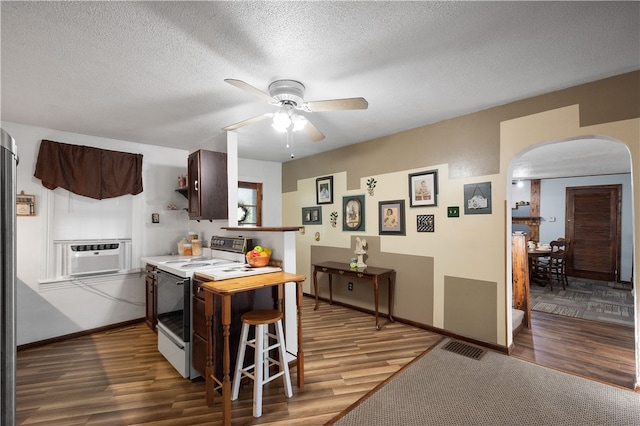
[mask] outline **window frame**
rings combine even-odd
[[[238,190],[239,188],[252,190],[256,192],[256,205],[242,205],[245,207],[255,207],[256,211],[256,222],[242,222],[238,221],[238,225],[257,226],[262,226],[262,200],[263,196],[262,183],[258,182],[248,182],[238,181]],[[238,208],[242,206],[238,202]]]

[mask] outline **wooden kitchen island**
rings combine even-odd
[[[296,283],[297,331],[298,346],[297,351],[297,384],[299,389],[304,387],[304,355],[302,345],[302,329],[301,318],[302,314],[303,296],[302,284],[307,276],[283,272],[265,274],[218,281],[205,282],[202,286],[205,292],[205,316],[208,336],[212,336],[214,324],[214,297],[219,296],[221,300],[221,326],[223,330],[223,369],[222,377],[215,377],[214,370],[214,355],[213,340],[209,339],[207,344],[206,371],[206,402],[208,406],[213,406],[214,393],[215,389],[221,387],[222,392],[222,410],[223,426],[231,425],[231,373],[230,344],[229,340],[231,324],[231,312],[232,296],[240,293],[272,287],[277,287],[277,309],[282,311],[283,307],[284,283]],[[206,274],[199,274],[200,279],[206,278]]]

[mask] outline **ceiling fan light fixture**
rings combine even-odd
[[[286,132],[291,125],[292,121],[290,116],[288,112],[284,108],[274,114],[272,124],[273,128],[280,132]]]
[[[292,116],[293,131],[298,131],[304,129],[304,128],[307,124],[308,120],[303,116],[296,114]]]

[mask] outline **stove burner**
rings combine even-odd
[[[205,263],[199,262],[201,263],[189,263],[181,266],[181,268],[196,268],[201,267],[210,266],[210,263]]]
[[[165,264],[171,264],[180,263],[184,263],[184,260],[174,260],[170,261],[162,262]]]
[[[251,271],[252,269],[251,267],[247,267],[241,266],[243,267],[235,267],[225,268],[220,271],[224,272],[242,272]]]

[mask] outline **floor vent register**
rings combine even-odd
[[[445,345],[443,349],[469,358],[477,360],[481,359],[486,352],[481,348],[457,341],[451,341]]]

